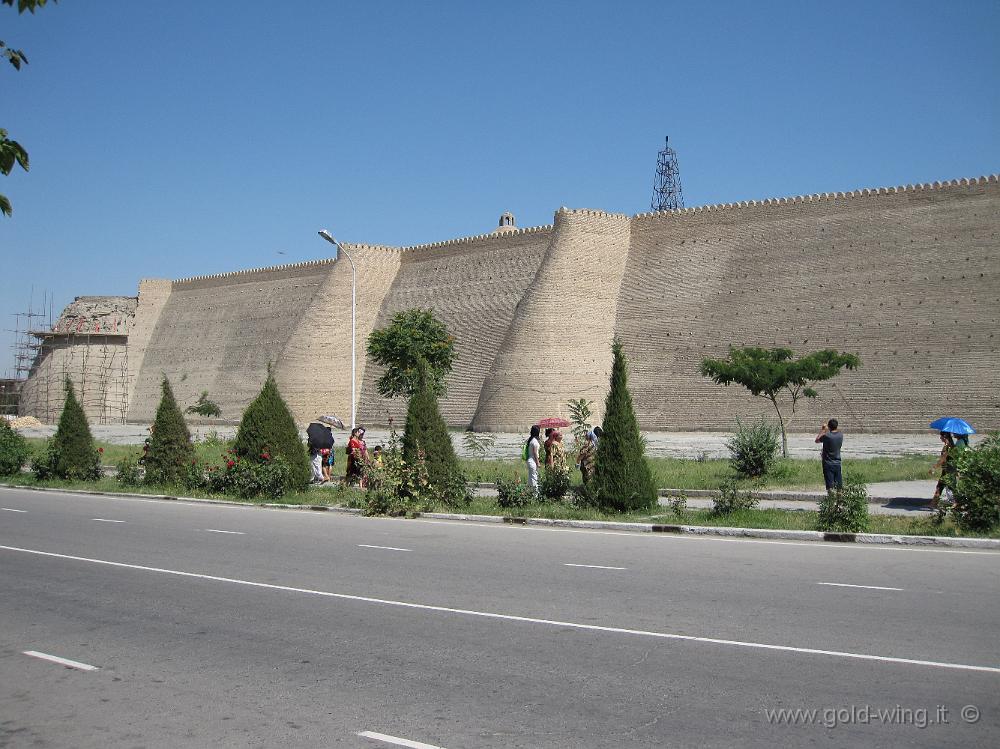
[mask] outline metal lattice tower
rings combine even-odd
[[[669,136],[665,140],[665,147],[659,153],[651,203],[651,210],[656,211],[673,210],[684,207],[683,197],[676,152],[668,146]]]

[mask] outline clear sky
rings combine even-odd
[[[503,210],[514,212],[519,226],[547,225],[560,205],[632,213],[648,211],[656,158],[666,134],[677,151],[687,206],[968,177],[1000,172],[1000,3],[995,0],[819,2],[590,2],[585,0],[505,2],[182,0],[63,0],[30,16],[0,5],[0,39],[25,52],[31,63],[18,73],[5,62],[0,70],[0,125],[30,151],[31,172],[0,176],[0,192],[12,199],[14,216],[0,219],[0,328],[13,328],[15,314],[49,291],[57,312],[76,295],[135,294],[139,278],[177,278],[326,257],[331,249],[315,232],[327,226],[343,241],[412,245],[491,231]],[[12,367],[11,333],[0,332],[0,374]]]

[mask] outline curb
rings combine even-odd
[[[486,523],[646,533],[667,533],[685,535],[823,542],[852,543],[867,545],[942,547],[1000,550],[1000,539],[986,539],[962,537],[922,536],[862,533],[840,533],[800,530],[760,529],[713,526],[697,526],[588,520],[579,520],[430,512],[415,514],[415,518]],[[258,508],[330,512],[361,515],[360,509],[337,506],[239,502],[178,496],[129,493],[115,493],[45,487],[32,487],[0,483],[0,487],[31,491],[178,501],[218,505]]]

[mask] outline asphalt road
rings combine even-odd
[[[682,537],[406,520],[0,489],[0,747],[411,747],[894,746],[990,746],[1000,741],[1000,553]],[[768,710],[816,711],[778,718]],[[67,668],[49,657],[76,661]]]

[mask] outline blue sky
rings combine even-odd
[[[678,155],[687,206],[1000,173],[1000,2],[544,2],[263,1],[163,2],[63,0],[30,16],[0,5],[0,39],[25,52],[31,63],[20,72],[0,67],[0,124],[30,152],[32,171],[0,178],[0,191],[14,203],[14,218],[0,218],[0,328],[12,328],[17,313],[49,291],[58,311],[76,295],[136,293],[138,279],[182,277],[326,257],[330,248],[315,232],[327,226],[341,239],[398,245],[423,243],[490,231],[502,211],[512,210],[520,227],[547,224],[559,205],[634,213],[648,210],[657,152],[667,134]],[[11,367],[10,332],[0,332],[0,374]]]

